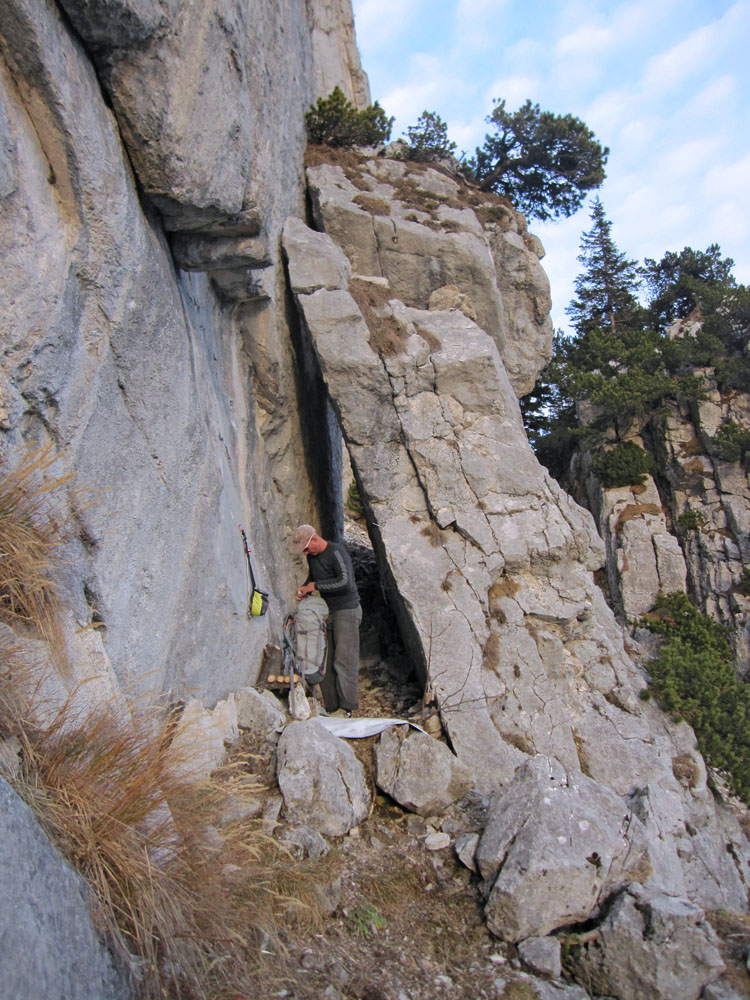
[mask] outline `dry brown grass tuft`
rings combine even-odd
[[[461,207],[460,203],[453,198],[439,197],[420,187],[418,182],[407,176],[391,182],[394,189],[394,197],[403,204],[416,208],[431,215],[442,203],[455,207]]]
[[[699,458],[694,458],[683,466],[684,470],[698,475],[705,476],[707,475],[702,462]]]
[[[672,769],[674,777],[679,781],[691,788],[695,787],[699,782],[701,775],[701,770],[691,753],[687,753],[672,758]]]
[[[442,544],[442,533],[438,524],[432,520],[423,527],[420,532],[423,536],[427,538],[431,545],[436,548]]]
[[[482,660],[483,668],[490,671],[494,671],[500,666],[501,644],[499,636],[495,633],[491,633],[488,638],[483,648],[483,658]]]
[[[659,505],[651,503],[640,504],[636,503],[626,505],[622,510],[618,516],[614,526],[615,533],[621,531],[624,524],[645,514],[654,515],[658,515],[662,513],[662,509]]]
[[[320,929],[319,894],[320,866],[301,864],[263,830],[262,821],[247,820],[217,829],[231,782],[197,780],[191,776],[190,758],[177,756],[172,740],[174,723],[168,712],[154,712],[136,722],[100,708],[81,720],[64,710],[45,732],[32,727],[16,711],[11,692],[19,667],[6,659],[0,697],[1,731],[19,736],[23,749],[22,774],[13,782],[55,844],[86,879],[93,893],[96,928],[112,942],[145,996],[173,996],[205,1000],[244,991],[253,996],[269,956],[281,969],[285,953],[281,928],[312,932]]]
[[[349,281],[348,290],[354,299],[363,315],[369,331],[369,344],[379,355],[391,355],[401,353],[405,348],[407,334],[404,328],[393,315],[389,302],[393,296],[389,288],[362,279],[354,278]]]
[[[61,658],[64,648],[61,621],[60,594],[52,572],[59,561],[59,548],[64,540],[52,495],[62,484],[70,480],[71,476],[50,477],[49,472],[57,458],[48,446],[41,449],[25,451],[15,468],[5,467],[0,474],[0,619],[13,627],[27,630],[49,642],[56,654]]]
[[[419,324],[415,324],[415,328],[418,335],[424,339],[428,345],[431,351],[440,351],[442,348],[442,344],[439,338],[429,330]]]
[[[365,194],[359,194],[354,197],[353,202],[371,215],[384,216],[388,216],[391,212],[391,207],[390,203],[380,198]]]
[[[304,166],[311,167],[327,164],[336,165],[346,169],[358,171],[362,169],[366,158],[361,154],[353,150],[322,145],[308,144],[304,156]]]
[[[699,437],[694,436],[682,444],[680,451],[681,455],[686,456],[697,456],[705,453],[705,450]]]
[[[521,733],[516,731],[503,732],[499,733],[504,741],[524,753],[531,755],[535,753],[534,746],[528,737]]]

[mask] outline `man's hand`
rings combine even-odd
[[[296,593],[296,599],[299,601],[313,592],[315,588],[315,583],[311,581],[298,589]]]

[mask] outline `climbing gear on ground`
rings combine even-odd
[[[284,673],[288,675],[295,671],[302,676],[307,686],[319,684],[324,677],[326,668],[328,606],[320,596],[310,595],[299,601],[296,610],[288,615],[284,624],[282,646],[284,653]],[[293,670],[287,668],[288,660],[293,666]]]
[[[250,555],[251,551],[249,547],[247,536],[242,526],[238,526],[242,538],[244,551],[247,559],[247,565],[249,572],[249,593],[247,614],[248,618],[259,617],[265,615],[268,608],[269,600],[268,594],[257,588],[256,581],[253,569]]]

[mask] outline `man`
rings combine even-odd
[[[330,713],[340,710],[348,718],[358,707],[359,631],[362,613],[351,560],[344,546],[340,543],[327,541],[318,535],[314,527],[306,524],[296,528],[292,536],[292,551],[294,555],[306,554],[308,565],[308,575],[305,584],[296,591],[296,598],[300,600],[317,589],[328,605],[329,615],[327,624],[328,644],[327,670],[320,685],[326,710]]]

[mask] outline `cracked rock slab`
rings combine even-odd
[[[476,862],[483,877],[487,899],[485,911],[490,930],[508,942],[544,936],[562,926],[591,919],[603,901],[619,885],[651,873],[641,823],[615,794],[581,773],[568,775],[554,759],[539,755],[521,766],[508,788],[496,796],[491,806],[489,820],[477,849]]]
[[[726,970],[718,949],[718,940],[702,909],[684,898],[669,895],[657,889],[632,886],[619,896],[599,928],[596,938],[585,947],[576,966],[582,977],[594,986],[597,992],[614,995],[620,1000],[677,1000],[697,1000],[706,985],[718,978]]]

